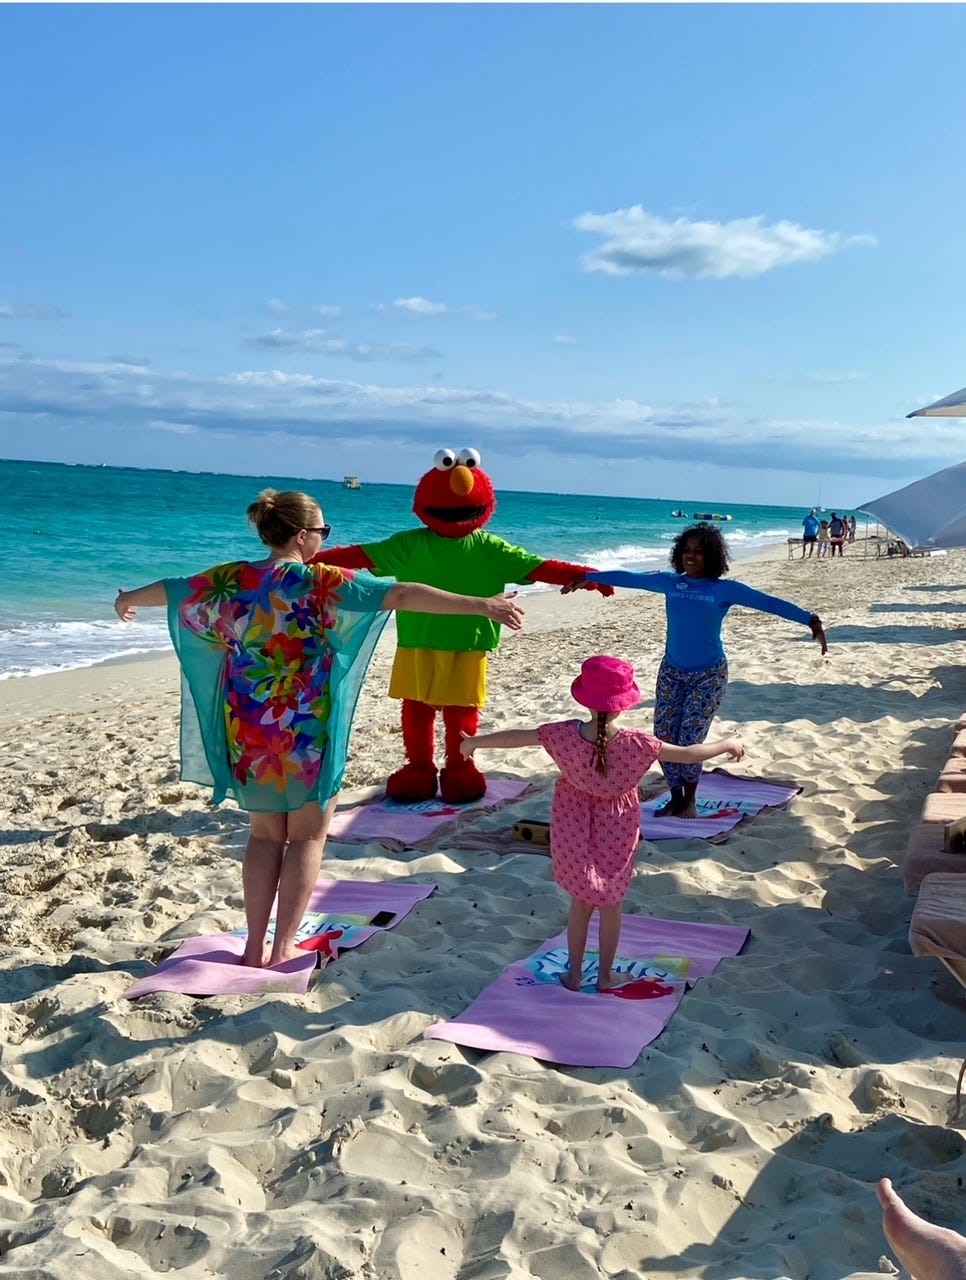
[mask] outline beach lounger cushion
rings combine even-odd
[[[933,792],[926,796],[923,806],[921,817],[921,821],[925,823],[950,823],[960,819],[966,818],[966,795]]]
[[[912,829],[907,845],[903,868],[903,879],[906,893],[915,894],[925,877],[935,872],[966,873],[966,853],[950,851],[945,846],[945,827],[935,823],[920,823]]]
[[[966,757],[958,756],[952,756],[946,761],[940,774],[935,788],[937,792],[954,793],[966,792]]]
[[[934,873],[923,879],[910,924],[909,940],[913,955],[930,956],[940,959],[966,988],[966,877],[956,874]]]

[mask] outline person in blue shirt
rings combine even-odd
[[[790,602],[724,577],[729,567],[728,548],[718,528],[700,523],[684,530],[674,542],[669,558],[674,572],[634,572],[618,570],[582,574],[562,589],[564,593],[597,584],[646,590],[666,595],[667,630],[665,651],[657,676],[654,733],[661,740],[681,747],[703,742],[727,688],[728,668],[721,636],[723,620],[733,604],[756,609],[807,626],[825,654],[827,643],[821,618]],[[696,818],[695,801],[702,765],[662,763],[671,796],[659,812],[667,816]]]
[[[802,522],[803,529],[802,548],[802,558],[806,558],[806,547],[809,558],[813,555],[820,527],[820,521],[814,507]]]

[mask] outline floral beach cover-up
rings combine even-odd
[[[388,615],[380,607],[393,582],[328,566],[281,562],[264,566],[234,561],[187,579],[166,579],[169,630],[182,668],[181,779],[213,786],[215,804],[230,794],[246,811],[294,811],[311,800],[323,804],[340,789],[355,706],[374,646]]]

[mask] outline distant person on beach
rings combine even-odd
[[[588,572],[563,588],[563,593],[600,583],[661,593],[666,597],[667,638],[656,686],[655,733],[661,740],[681,747],[703,742],[724,695],[728,679],[728,667],[721,637],[723,621],[733,604],[748,607],[808,626],[824,655],[828,648],[821,618],[788,601],[723,577],[729,566],[728,549],[720,530],[700,523],[684,530],[674,542],[669,557],[674,572],[637,573],[626,571]],[[701,764],[669,762],[663,767],[671,795],[660,813],[664,816],[697,818],[695,803]]]
[[[571,897],[568,925],[568,972],[562,980],[567,989],[580,992],[583,961],[590,919],[596,909],[599,913],[599,962],[596,989],[601,993],[623,985],[621,977],[613,972],[621,929],[621,907],[631,879],[640,830],[638,784],[655,761],[696,764],[722,754],[740,761],[745,747],[737,737],[688,747],[671,745],[641,730],[619,728],[616,722],[621,712],[641,702],[632,665],[615,657],[602,655],[586,658],[570,689],[576,701],[594,713],[592,720],[571,719],[528,729],[510,729],[463,738],[462,752],[469,758],[478,749],[543,746],[562,774],[555,786],[550,818],[550,844],[553,878]]]
[[[387,610],[401,608],[435,614],[472,614],[518,629],[524,613],[510,593],[487,598],[454,594],[426,585],[390,581],[307,561],[317,555],[330,532],[318,503],[306,493],[265,489],[246,512],[269,554],[262,560],[226,563],[187,579],[165,579],[117,595],[115,610],[123,622],[131,621],[138,606],[167,606],[170,632],[190,694],[181,711],[181,778],[213,786],[215,804],[230,794],[250,816],[250,831],[242,871],[248,939],[241,963],[253,967],[281,964],[301,954],[294,941],[321,866],[327,832],[341,784],[356,700]],[[266,937],[275,894],[279,903],[274,939],[269,947]]]
[[[843,554],[843,544],[846,538],[847,532],[845,520],[832,511],[829,524],[830,538],[830,551],[833,559],[837,550],[840,558]]]
[[[817,540],[817,558],[827,558],[830,551],[830,528],[828,520],[822,519],[820,523]]]
[[[813,555],[820,526],[820,522],[814,507],[802,522],[803,529],[802,546],[802,558],[806,558],[806,549],[809,559]]]
[[[857,519],[854,513],[846,520],[848,533],[847,539],[849,543],[854,543],[856,538]]]
[[[919,1280],[966,1280],[966,1238],[954,1230],[931,1224],[912,1211],[897,1194],[888,1178],[882,1178],[878,1184],[877,1193],[883,1212],[883,1230],[891,1247],[902,1266]]]

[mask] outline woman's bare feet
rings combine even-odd
[[[579,993],[581,989],[581,974],[574,975],[568,970],[560,975],[560,979],[561,985],[571,991]]]
[[[930,1224],[909,1209],[895,1191],[889,1179],[884,1177],[877,1186],[878,1199],[883,1210],[883,1229],[889,1243],[901,1264],[919,1280],[966,1280],[966,1239],[954,1230]]]

